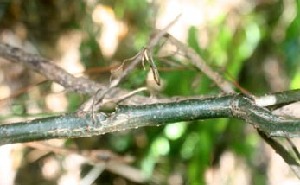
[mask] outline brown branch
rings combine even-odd
[[[7,44],[0,43],[0,56],[3,58],[13,62],[19,62],[31,69],[45,76],[48,80],[52,80],[58,83],[68,89],[76,92],[92,94],[98,89],[104,89],[105,86],[96,83],[87,79],[83,78],[76,78],[61,68],[55,65],[48,60],[36,54],[30,54],[25,52],[21,49],[13,47]]]
[[[208,65],[205,62],[193,49],[188,47],[184,44],[171,35],[167,34],[166,33],[165,37],[168,38],[170,42],[176,46],[179,50],[183,52],[193,65],[197,68],[202,72],[216,84],[222,91],[227,93],[231,93],[235,92],[231,83],[223,78],[220,74],[216,72]]]
[[[24,52],[21,48],[16,48],[4,43],[0,43],[0,57],[7,60],[20,63],[46,77],[46,79],[51,80],[61,85],[70,91],[92,95],[99,90],[103,90],[107,89],[107,86],[82,77],[76,77],[68,73],[63,69],[57,66],[51,61],[36,54],[31,54]],[[118,88],[114,88],[114,90],[106,94],[107,98],[111,98],[128,93],[128,91]],[[130,101],[135,102],[152,102],[149,98],[136,95],[130,98]]]

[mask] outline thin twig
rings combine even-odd
[[[277,154],[281,156],[288,165],[289,165],[291,169],[297,177],[299,180],[300,178],[300,173],[299,168],[300,170],[300,165],[298,161],[286,150],[281,143],[280,143],[273,138],[267,136],[265,132],[261,131],[258,130],[259,135],[274,149]]]
[[[300,154],[298,150],[296,145],[292,142],[290,138],[286,137],[287,142],[288,142],[292,149],[294,153],[297,157],[298,160],[300,160]]]
[[[67,149],[54,146],[45,143],[39,142],[35,142],[31,143],[25,143],[26,146],[40,150],[52,152],[56,154],[63,155],[68,155],[75,154],[83,158],[85,162],[86,162],[94,166],[93,170],[87,175],[82,179],[81,183],[86,184],[92,181],[94,177],[98,177],[102,170],[106,169],[110,171],[115,174],[121,175],[131,181],[136,182],[145,182],[146,179],[139,170],[132,167],[126,163],[133,163],[133,157],[129,156],[119,156],[115,154],[109,150],[83,150]],[[121,166],[125,169],[136,172],[140,176],[133,178],[131,174],[127,174],[122,171],[118,170],[114,168],[116,166]]]
[[[121,163],[129,163],[133,162],[133,158],[128,156],[119,156],[111,151],[109,150],[84,150],[68,149],[55,146],[46,143],[40,142],[29,142],[31,143],[26,143],[25,145],[32,148],[44,151],[52,152],[59,155],[66,155],[75,154],[85,159],[86,162],[92,164],[97,163],[101,163],[111,161],[111,160],[120,162]]]
[[[144,48],[140,51],[131,59],[127,59],[126,61],[131,61],[128,67],[124,69],[124,71],[119,75],[118,75],[116,79],[112,80],[109,86],[105,89],[101,89],[97,90],[95,94],[93,95],[92,100],[87,100],[87,103],[84,103],[84,105],[80,107],[79,111],[88,110],[90,110],[91,107],[93,112],[101,107],[101,102],[106,95],[107,94],[114,88],[118,86],[121,81],[142,61],[145,59],[149,61],[151,69],[155,76],[156,81],[159,85],[159,76],[155,65],[153,61],[151,52],[153,48],[157,45],[163,36],[167,33],[168,29],[176,23],[180,16],[179,14],[178,16],[163,29],[158,32],[152,36]],[[91,101],[92,105],[90,106],[89,107]]]
[[[79,185],[92,185],[95,181],[101,174],[105,169],[105,164],[95,164],[92,170],[89,171],[80,181]]]
[[[144,183],[149,181],[149,177],[141,170],[140,169],[136,169],[132,167],[125,164],[120,164],[113,161],[106,163],[106,169],[112,172],[113,173],[117,174],[126,178],[133,182],[140,183]]]
[[[227,93],[231,93],[235,92],[233,87],[230,82],[226,80],[218,73],[213,70],[210,66],[206,64],[203,60],[193,49],[188,47],[171,35],[167,34],[164,36],[169,39],[169,41],[173,44],[181,51],[186,55],[186,57],[190,59],[190,62],[214,82],[222,91]]]

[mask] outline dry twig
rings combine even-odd
[[[140,62],[145,60],[149,62],[150,66],[151,69],[154,75],[156,81],[159,86],[160,82],[160,81],[158,72],[155,64],[152,58],[151,50],[152,52],[152,50],[159,42],[164,36],[167,32],[168,29],[175,24],[178,19],[179,19],[180,15],[179,15],[163,29],[158,32],[152,36],[144,48],[133,57],[124,61],[123,60],[123,64],[126,61],[130,61],[130,65],[126,68],[123,71],[120,75],[118,75],[116,79],[112,80],[109,86],[105,89],[100,89],[96,91],[92,98],[87,101],[81,106],[80,111],[89,111],[91,107],[93,113],[96,108],[96,110],[103,106],[103,102],[102,101],[106,95],[107,94],[114,88],[118,86],[119,84]]]

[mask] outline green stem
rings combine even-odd
[[[257,106],[252,99],[240,94],[233,94],[224,96],[201,99],[196,99],[184,100],[167,103],[162,103],[147,105],[119,105],[114,112],[109,114],[101,112],[93,114],[91,112],[71,113],[55,117],[45,118],[13,124],[0,125],[0,144],[16,143],[21,142],[25,142],[55,138],[88,137],[99,135],[111,132],[147,126],[159,125],[163,124],[202,119],[215,118],[238,118],[244,120],[248,123],[252,124],[260,130],[265,132],[271,136],[285,136],[289,137],[296,136],[300,136],[300,119],[285,119],[274,115],[267,109]]]

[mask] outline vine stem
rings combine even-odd
[[[189,99],[165,103],[160,103],[144,105],[118,105],[115,112],[107,113],[101,112],[95,113],[93,118],[91,112],[83,112],[71,113],[59,116],[32,120],[27,122],[22,122],[14,124],[6,124],[0,125],[0,144],[16,143],[57,138],[88,137],[104,134],[110,132],[120,131],[139,127],[159,125],[184,121],[188,121],[213,118],[236,118],[244,120],[264,132],[269,136],[291,137],[300,136],[300,119],[287,119],[274,115],[268,110],[262,107],[256,105],[254,100],[242,94],[232,94],[223,96],[200,99]]]

